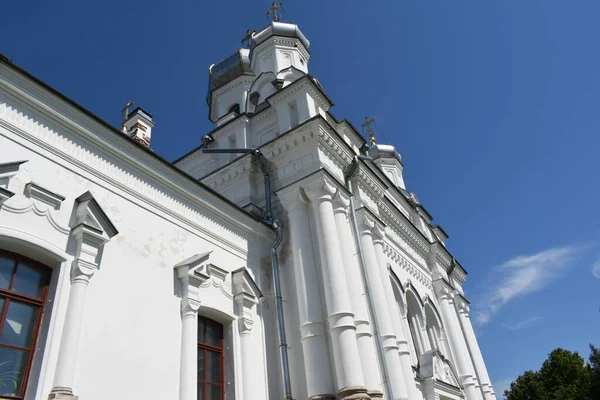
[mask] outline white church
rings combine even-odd
[[[126,109],[122,127],[114,127],[0,55],[0,399],[55,400],[368,400],[487,400],[496,399],[470,319],[468,302],[462,288],[467,273],[446,247],[447,235],[405,184],[402,159],[393,146],[367,142],[348,120],[338,120],[330,113],[331,101],[320,82],[309,73],[309,42],[298,26],[274,20],[262,30],[248,33],[248,45],[209,68],[209,117],[216,127],[198,140],[201,145],[171,164],[152,150],[153,115],[139,107]]]

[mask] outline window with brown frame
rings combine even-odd
[[[224,383],[223,326],[217,322],[204,317],[198,317],[198,365],[197,369],[198,383],[198,400],[224,400]]]
[[[41,320],[47,295],[50,276],[50,268],[20,255],[0,250],[0,399],[23,399],[30,371]]]

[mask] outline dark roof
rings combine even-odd
[[[36,83],[71,105],[112,132],[123,140],[123,144],[134,146],[143,151],[177,173],[218,198],[236,209],[241,213],[246,215],[253,219],[261,222],[266,226],[271,227],[267,224],[263,220],[254,216],[250,213],[235,204],[225,197],[181,170],[165,159],[158,155],[150,149],[134,140],[117,128],[113,126],[82,106],[59,91],[41,80],[19,66],[15,64],[6,56],[0,53],[0,64],[4,64]]]

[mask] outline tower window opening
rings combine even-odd
[[[234,112],[236,114],[240,114],[240,105],[238,104],[234,104],[229,107],[228,113]]]
[[[296,127],[298,124],[298,110],[297,105],[295,101],[291,101],[293,102],[288,103],[290,118],[290,125],[292,129]]]

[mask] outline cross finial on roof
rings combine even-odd
[[[279,22],[281,17],[278,10],[283,6],[283,2],[273,2],[271,7],[267,13],[266,15],[269,16],[273,15],[272,16],[272,20],[276,22]]]
[[[247,29],[245,37],[242,39],[241,44],[242,42],[245,46],[245,47],[249,48],[253,37],[253,34],[257,31],[253,30]]]
[[[372,146],[375,144],[375,140],[374,135],[375,133],[371,125],[375,122],[374,118],[365,117],[365,121],[361,126],[362,128],[366,128],[367,129],[367,133],[370,138],[369,140]]]

